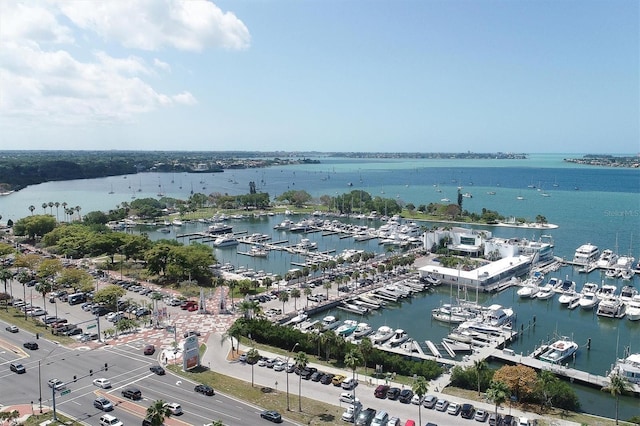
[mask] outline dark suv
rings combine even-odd
[[[387,392],[387,399],[392,400],[397,400],[400,395],[400,391],[401,392],[400,388],[395,387],[391,387]]]
[[[142,399],[142,394],[140,390],[136,388],[128,388],[122,391],[122,396],[126,398],[134,400],[138,400]]]
[[[462,418],[469,419],[473,419],[475,414],[475,409],[473,405],[472,404],[464,403],[466,404],[462,404],[460,414]]]

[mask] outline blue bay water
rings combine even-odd
[[[487,227],[495,236],[537,239],[544,233],[553,237],[556,255],[570,259],[578,245],[590,242],[604,248],[616,249],[620,253],[640,257],[640,170],[604,168],[574,165],[561,160],[570,155],[536,154],[525,160],[403,160],[320,158],[321,164],[255,169],[231,170],[216,174],[163,174],[151,173],[98,179],[43,183],[0,198],[1,222],[30,215],[28,206],[36,206],[35,213],[43,213],[42,203],[58,202],[81,207],[81,214],[94,210],[107,211],[122,202],[130,202],[133,197],[157,197],[158,191],[173,197],[187,199],[191,192],[241,194],[249,192],[249,181],[255,181],[259,191],[268,192],[272,198],[288,190],[307,190],[314,198],[325,194],[333,196],[359,188],[382,198],[393,198],[403,203],[428,204],[447,197],[455,202],[458,186],[474,196],[463,200],[464,210],[479,212],[484,208],[496,210],[507,216],[525,217],[533,221],[539,213],[560,228],[541,231],[510,228]],[[528,353],[542,341],[553,338],[554,333],[571,336],[581,345],[592,339],[592,350],[582,347],[575,361],[576,367],[595,374],[605,374],[627,346],[633,352],[640,352],[640,324],[624,320],[603,319],[590,312],[561,309],[557,301],[518,300],[513,289],[497,295],[480,295],[480,302],[513,306],[518,316],[517,327],[530,325],[536,316],[536,326],[529,328],[513,346],[515,353]],[[375,326],[384,325],[403,328],[418,341],[431,340],[436,342],[449,333],[448,327],[430,320],[429,310],[449,300],[450,289],[442,288],[434,294],[423,295],[368,316],[363,320]],[[249,268],[282,274],[303,260],[279,252],[270,254],[267,260],[238,255],[236,248],[214,250],[221,261]],[[277,232],[272,227],[283,218],[276,216],[232,222],[235,231],[260,232],[272,235],[274,240],[286,239],[294,243],[304,236]],[[382,253],[383,248],[374,241],[355,243],[350,240],[310,234],[309,238],[319,243],[319,250],[358,248]],[[610,416],[610,399],[600,393],[580,388],[585,400],[583,407],[589,412]],[[575,280],[579,289],[586,280],[599,283],[605,278],[599,273],[579,274],[570,267],[550,275]],[[637,414],[637,400],[625,399],[622,408],[622,417]],[[178,232],[198,231],[202,224],[189,224]],[[150,228],[145,231],[154,239],[168,237]],[[46,211],[63,218],[63,210],[47,207]],[[640,279],[636,276],[633,284],[638,288]],[[349,316],[340,311],[339,316],[345,319]]]

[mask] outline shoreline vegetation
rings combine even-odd
[[[187,172],[192,173],[220,173],[226,170],[306,164],[320,164],[322,158],[385,159],[450,159],[525,160],[529,158],[527,153],[477,153],[473,152],[459,153],[410,153],[356,152],[286,152],[282,151],[268,152],[228,151],[223,152],[137,151],[0,151],[0,195],[6,195],[32,185],[50,181],[61,181],[79,179],[88,179],[148,172],[173,173]],[[640,156],[587,155],[581,158],[568,158],[563,161],[578,164],[613,167],[640,168]]]

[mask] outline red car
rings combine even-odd
[[[189,300],[184,302],[180,305],[180,306],[182,310],[188,310],[193,306],[195,306],[197,310],[198,301]]]
[[[191,305],[187,307],[187,311],[192,312],[199,310],[199,308],[197,304],[193,305]]]
[[[155,346],[153,345],[146,345],[144,349],[144,355],[153,355],[155,352]]]

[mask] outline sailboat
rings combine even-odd
[[[111,186],[111,191],[110,189],[109,194],[114,194],[113,185],[112,183]]]

